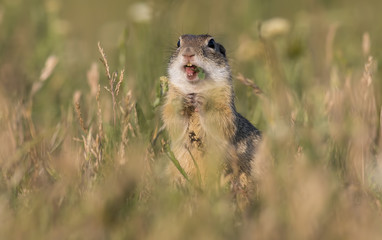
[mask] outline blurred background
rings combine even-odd
[[[61,105],[71,101],[73,89],[86,89],[86,72],[94,61],[98,63],[99,55],[96,42],[101,42],[107,53],[114,71],[125,67],[129,77],[128,84],[136,90],[138,95],[143,95],[142,101],[147,104],[155,88],[146,89],[146,84],[156,84],[158,76],[165,75],[168,58],[175,45],[180,34],[189,33],[201,34],[208,33],[215,36],[227,49],[234,73],[240,72],[252,79],[262,71],[260,55],[255,42],[259,35],[258,28],[259,23],[274,18],[283,18],[285,26],[281,26],[272,37],[280,47],[279,55],[295,68],[306,68],[300,71],[313,71],[314,77],[320,78],[325,71],[327,33],[330,28],[336,28],[337,33],[333,41],[331,61],[335,62],[342,72],[362,64],[365,58],[361,50],[362,37],[365,32],[369,32],[372,55],[378,59],[381,53],[378,44],[382,40],[379,24],[381,17],[377,10],[381,5],[380,1],[369,0],[365,2],[353,1],[300,1],[294,0],[287,3],[280,1],[240,1],[233,5],[230,1],[152,1],[146,2],[124,1],[111,1],[107,3],[99,1],[67,1],[51,0],[39,1],[4,0],[0,5],[1,43],[1,77],[2,91],[11,97],[24,96],[39,75],[46,59],[51,55],[56,56],[59,62],[55,73],[43,89],[35,101],[35,107],[42,119],[37,120],[50,123],[61,114],[53,103]],[[298,84],[307,84],[308,80],[301,76],[288,78]],[[263,86],[264,78],[256,78],[257,85]],[[300,62],[309,63],[302,66]]]
[[[0,5],[0,197],[0,239],[217,239],[378,239],[382,236],[381,219],[382,184],[381,152],[382,148],[381,119],[382,92],[380,60],[382,56],[381,0],[329,0],[239,0],[185,1],[163,0],[150,1],[34,0],[1,0]],[[169,188],[163,172],[169,162],[165,147],[169,140],[161,130],[160,107],[165,90],[159,78],[165,76],[168,59],[176,44],[180,34],[211,34],[225,46],[232,69],[238,111],[264,132],[264,145],[259,154],[261,160],[271,162],[272,168],[262,181],[263,187],[247,214],[239,214],[225,190],[198,192],[190,186],[184,191]],[[98,43],[103,48],[114,82],[107,77]],[[111,89],[110,81],[120,89],[119,93]]]

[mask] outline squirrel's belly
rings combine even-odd
[[[183,140],[173,144],[172,149],[181,166],[190,177],[195,177],[199,170],[201,175],[204,171],[205,165],[204,167],[205,162],[204,160],[206,149],[206,137],[205,132],[202,127],[200,123],[199,116],[197,113],[193,113],[189,118],[185,135],[183,136]]]
[[[206,144],[205,141],[205,132],[202,128],[201,124],[200,123],[199,116],[196,112],[190,116],[186,132],[185,140],[186,146],[189,150],[197,149],[202,151]]]

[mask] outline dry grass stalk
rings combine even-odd
[[[34,123],[32,119],[32,101],[30,101],[29,104],[29,106],[25,108],[23,108],[23,113],[22,111],[25,120],[26,120],[29,127],[29,130],[32,138],[34,138],[38,135],[37,134]]]
[[[105,67],[107,77],[109,78],[107,79],[111,79],[110,69],[107,61],[106,54],[105,54],[103,49],[100,44],[100,42],[98,42],[98,48],[101,55],[103,57],[99,59],[101,60],[101,61]]]
[[[91,91],[91,95],[94,96],[98,95],[97,94],[99,82],[99,78],[98,65],[95,63],[93,63],[90,68],[88,72],[87,73],[87,81]]]
[[[129,115],[131,113],[133,106],[134,108],[135,102],[136,101],[131,101],[132,99],[132,92],[133,91],[129,90],[124,99],[125,105],[126,110],[125,115]]]
[[[131,137],[135,138],[136,136],[134,129],[131,124],[131,119],[130,117],[132,112],[135,107],[135,101],[132,101],[132,92],[130,89],[123,99],[123,104],[120,105],[120,110],[123,116],[121,122],[122,132],[120,145],[119,152],[118,151],[120,159],[119,162],[122,165],[126,163],[125,154],[125,149],[129,142],[129,133]]]
[[[58,58],[56,56],[52,55],[50,56],[49,56],[45,63],[45,65],[42,71],[41,72],[40,77],[40,81],[46,81],[52,73],[56,66],[58,62]]]
[[[30,94],[30,98],[32,98],[42,87],[46,80],[50,77],[56,66],[58,62],[58,58],[55,56],[53,55],[48,57],[45,63],[45,65],[41,72],[39,79],[39,81],[33,83],[32,88]]]
[[[135,103],[133,108],[134,112],[134,116],[135,124],[138,136],[140,135],[140,128],[138,120],[138,115],[136,107],[136,105]]]
[[[87,136],[86,138],[83,134],[82,137],[82,141],[84,145],[84,157],[87,161],[89,154],[90,156],[90,149],[91,135],[92,129],[90,128]]]
[[[98,129],[99,133],[98,133],[100,137],[100,140],[102,140],[104,135],[103,132],[103,126],[102,113],[100,101],[100,84],[98,84],[98,88],[96,96],[97,106],[97,111],[98,125]]]
[[[86,134],[88,132],[86,126],[85,128],[84,120],[82,116],[82,114],[80,104],[81,93],[80,91],[76,91],[74,95],[73,100],[74,105],[76,114],[77,114],[77,118],[82,129]]]
[[[131,113],[135,107],[136,102],[134,101],[132,101],[132,93],[130,89],[126,96],[124,101],[125,101],[126,106],[125,107],[125,116],[124,118],[129,129],[132,135],[132,137],[136,137],[135,131],[134,131],[130,121],[129,117],[131,114]],[[129,122],[128,120],[129,118]]]
[[[104,88],[110,93],[112,97],[113,109],[113,123],[115,127],[116,121],[116,101],[114,85],[115,82],[117,77],[117,73],[114,73],[112,78],[109,79],[109,82],[110,88],[109,88],[105,86]]]
[[[97,172],[98,172],[101,165],[103,159],[103,155],[102,144],[99,134],[97,134],[95,138],[93,137],[92,132],[92,128],[90,128],[86,136],[82,134],[82,141],[80,140],[83,144],[84,148],[84,153],[83,151],[85,161],[82,162],[81,168],[83,172],[83,174],[87,177],[83,178],[84,183],[89,183],[91,184],[93,180],[97,177]]]
[[[123,81],[124,75],[124,69],[121,71],[118,83],[116,83],[116,81],[118,77],[118,73],[114,72],[111,76],[110,71],[110,69],[108,64],[106,56],[103,49],[100,44],[99,42],[98,44],[99,51],[101,54],[102,58],[100,58],[101,61],[105,67],[107,78],[108,76],[109,84],[109,88],[105,86],[104,88],[110,93],[112,97],[113,107],[113,121],[114,127],[116,124],[116,110],[117,102],[116,97],[119,95],[120,87]]]
[[[378,117],[372,81],[372,76],[374,68],[374,61],[372,57],[369,57],[365,65],[362,77],[358,83],[353,88],[350,92],[350,96],[353,113],[353,121],[355,132],[350,142],[348,154],[353,166],[353,173],[360,181],[364,185],[366,180],[365,177],[366,168],[370,163],[375,141],[378,127]]]
[[[259,96],[263,95],[263,91],[252,81],[248,78],[244,77],[240,72],[236,77],[238,80],[246,86],[247,86],[253,89],[253,92],[257,95],[261,95]]]
[[[367,57],[370,55],[370,45],[371,47],[370,40],[370,34],[367,32],[366,31],[363,35],[362,40],[362,51],[364,56]]]
[[[372,77],[374,69],[374,64],[375,64],[372,56],[369,56],[368,59],[367,63],[365,65],[363,75],[361,80],[362,82],[367,84],[367,87],[369,87],[372,82]]]
[[[130,119],[131,113],[135,105],[135,101],[131,101],[132,97],[132,93],[130,89],[124,98],[123,102],[123,106],[119,107],[123,115],[122,124],[122,131],[120,147],[119,152],[120,162],[118,162],[122,165],[126,163],[125,156],[125,147],[128,145],[129,141],[129,132],[133,138],[136,137],[134,130],[130,122]]]
[[[78,119],[81,127],[84,132],[87,133],[87,130],[85,126],[84,125],[84,119],[83,121],[81,110],[80,105],[77,101],[75,104],[75,110],[77,114]]]
[[[102,146],[99,135],[97,133],[95,141],[94,139],[91,151],[95,159],[95,164],[97,170],[100,166],[102,161]]]
[[[120,87],[123,81],[124,75],[125,70],[123,68],[120,73],[119,80],[116,86],[116,96],[117,96],[119,95]]]

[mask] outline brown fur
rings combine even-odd
[[[183,35],[181,39],[181,45],[171,57],[169,67],[170,82],[169,88],[163,108],[162,117],[171,140],[171,148],[182,167],[192,179],[196,177],[198,169],[193,161],[194,159],[200,170],[202,181],[208,181],[208,177],[215,174],[219,168],[224,168],[224,174],[230,183],[238,198],[246,194],[253,184],[252,172],[256,166],[255,161],[255,155],[258,144],[261,138],[260,133],[253,125],[236,111],[234,103],[234,96],[229,66],[222,46],[217,42],[214,49],[206,45],[212,37],[208,35]],[[185,64],[182,55],[183,51],[190,51],[196,55],[195,63],[205,70],[206,78],[198,80],[198,82],[192,85],[183,76],[179,69]],[[183,178],[174,166],[170,171],[175,180],[182,182]],[[192,90],[188,91],[188,85]]]
[[[196,169],[192,160],[192,156],[197,163],[203,176],[206,166],[206,160],[202,160],[206,154],[206,149],[213,149],[216,151],[224,151],[223,147],[228,145],[234,134],[235,130],[233,111],[229,103],[231,97],[224,88],[215,89],[207,95],[200,94],[191,99],[177,90],[174,86],[170,86],[163,109],[163,119],[166,124],[172,143],[172,150],[179,161],[181,165],[190,176],[195,176]],[[175,175],[180,176],[177,170],[173,169]],[[195,100],[195,104],[190,102]]]

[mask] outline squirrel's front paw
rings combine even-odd
[[[186,106],[190,107],[193,111],[198,112],[201,110],[201,107],[203,103],[204,98],[200,95],[193,93],[189,94],[187,94],[185,98],[185,102]]]
[[[203,108],[203,107],[205,100],[203,96],[199,95],[195,95],[194,100],[195,104],[194,102],[195,110],[196,112],[200,112]]]
[[[196,94],[194,93],[189,93],[191,94],[187,94],[184,100],[186,105],[191,106],[195,105],[195,98]]]

